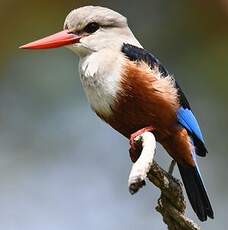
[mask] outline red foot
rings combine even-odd
[[[130,140],[130,147],[129,151],[131,159],[134,162],[136,162],[139,157],[142,150],[142,146],[141,143],[137,143],[135,140],[135,138],[141,135],[146,132],[152,132],[154,129],[154,127],[150,126],[143,128],[139,130],[132,134],[131,133]]]

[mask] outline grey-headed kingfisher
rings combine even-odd
[[[120,14],[108,8],[96,6],[87,6],[72,10],[66,18],[63,31],[20,47],[27,49],[40,49],[53,48],[65,46],[69,48],[80,57],[79,68],[80,76],[82,84],[89,102],[92,108],[99,117],[110,125],[116,130],[129,139],[139,130],[145,130],[153,132],[157,141],[163,146],[170,155],[177,163],[188,197],[193,209],[201,221],[207,220],[207,217],[213,218],[214,214],[196,162],[196,155],[205,156],[207,151],[201,130],[188,102],[183,92],[175,79],[171,76],[160,62],[149,52],[143,48],[128,26],[126,18]],[[131,156],[132,160],[136,160],[138,156]]]

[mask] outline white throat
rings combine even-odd
[[[79,68],[81,81],[87,97],[90,104],[93,110],[106,118],[112,114],[112,107],[115,101],[116,96],[119,89],[119,84],[121,76],[121,63],[123,63],[124,56],[119,52],[121,51],[115,52],[112,50],[106,49],[101,50],[103,51],[95,52],[85,57],[80,59]]]
[[[121,77],[121,68],[124,63],[125,59],[124,55],[121,51],[121,47],[124,42],[141,47],[140,43],[136,39],[130,29],[127,27],[117,37],[115,32],[110,34],[117,39],[113,39],[108,42],[105,40],[100,40],[98,41],[100,48],[92,52],[85,56],[81,56],[80,59],[79,68],[82,85],[83,85],[86,95],[91,106],[94,111],[105,117],[112,115],[112,108],[116,98],[119,88]],[[86,43],[86,40],[84,39],[81,44]],[[108,37],[108,35],[104,35],[104,39]]]

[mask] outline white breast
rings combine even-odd
[[[118,53],[111,52],[105,51],[94,53],[80,60],[80,66],[79,64],[80,71],[81,81],[87,97],[90,104],[93,110],[97,112],[103,116],[109,116],[113,113],[111,108],[115,101],[116,95],[119,89],[119,84],[121,76],[120,74],[121,70],[122,56]]]

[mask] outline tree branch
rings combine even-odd
[[[164,221],[167,225],[169,230],[200,230],[200,228],[191,220],[185,216],[186,205],[183,193],[183,187],[182,183],[164,170],[153,160],[155,155],[156,141],[154,135],[150,132],[146,132],[136,138],[135,140],[137,143],[142,145],[142,151],[140,156],[138,160],[133,164],[128,183],[130,193],[133,194],[137,192],[145,183],[146,177],[157,187],[161,190],[161,195],[158,201],[158,205],[156,209],[162,216]],[[175,164],[172,162],[169,172],[172,173]]]

